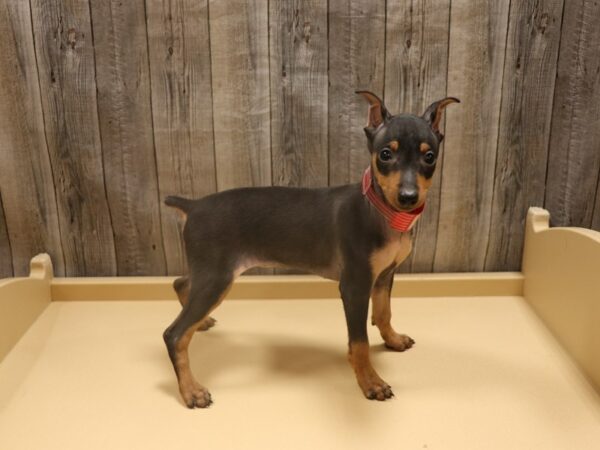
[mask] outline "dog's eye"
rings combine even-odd
[[[432,151],[428,151],[428,152],[424,154],[423,159],[426,164],[431,165],[435,163],[436,159],[435,153]]]
[[[379,152],[379,159],[384,162],[389,162],[393,157],[392,153],[390,149],[385,148]]]

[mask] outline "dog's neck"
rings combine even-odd
[[[405,232],[409,231],[422,213],[425,206],[424,204],[414,210],[408,211],[398,211],[391,207],[376,191],[374,187],[371,172],[371,167],[369,166],[364,173],[362,181],[362,193],[386,220],[389,226],[396,231]]]

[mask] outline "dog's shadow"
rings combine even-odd
[[[367,405],[363,408],[356,408],[362,398],[347,360],[344,344],[325,346],[317,340],[310,340],[287,336],[277,336],[263,332],[231,334],[217,330],[197,334],[190,346],[190,357],[192,370],[199,382],[209,387],[215,382],[232,389],[252,389],[265,383],[266,373],[270,381],[285,378],[286,383],[309,377],[320,382],[312,385],[324,390],[323,405],[335,405],[336,410],[343,411],[345,418],[360,423],[377,417],[369,415]],[[555,405],[543,393],[553,391],[556,377],[536,367],[525,367],[516,360],[502,358],[480,351],[460,348],[448,343],[437,343],[421,346],[418,364],[402,363],[402,374],[395,377],[408,380],[395,387],[397,395],[409,382],[413,392],[421,391],[443,393],[469,393],[483,389],[491,391],[511,389],[514,395],[527,400],[528,404],[541,415],[547,414]],[[164,357],[165,376],[158,386],[164,393],[176,399],[180,397],[170,362]],[[375,367],[382,368],[383,375],[396,386],[389,367],[385,371],[387,349],[381,344],[371,346],[371,355]],[[566,412],[561,418],[566,425],[573,420]],[[536,386],[535,392],[530,392],[531,386]],[[402,358],[398,353],[393,358]],[[600,415],[600,408],[595,409]]]
[[[336,347],[325,347],[316,341],[307,341],[287,336],[279,337],[259,332],[230,335],[217,329],[213,329],[207,332],[198,333],[189,345],[190,364],[192,371],[200,383],[210,386],[213,380],[221,380],[225,377],[230,378],[228,385],[238,388],[254,386],[264,383],[264,373],[267,372],[274,377],[299,378],[310,374],[326,380],[348,372],[349,367],[343,343]],[[158,386],[166,393],[179,398],[176,382],[171,382]],[[231,377],[235,372],[245,375]],[[169,367],[169,378],[173,379]]]
[[[279,374],[288,377],[302,376],[311,373],[322,375],[335,373],[339,370],[347,369],[347,361],[342,345],[339,349],[325,347],[316,342],[304,341],[287,336],[279,337],[258,332],[231,335],[214,330],[202,336],[190,345],[190,353],[192,360],[192,370],[208,382],[225,372],[250,369],[260,364],[261,370],[268,371],[275,375]],[[255,383],[249,379],[247,383]]]

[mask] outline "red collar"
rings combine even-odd
[[[387,220],[390,227],[395,230],[403,232],[408,231],[419,217],[423,211],[425,206],[424,204],[414,210],[402,212],[396,210],[392,208],[377,194],[373,188],[371,169],[369,166],[364,173],[362,181],[362,193],[368,198],[371,203]]]

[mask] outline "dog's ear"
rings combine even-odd
[[[381,100],[378,96],[369,91],[355,91],[355,93],[359,94],[368,101],[369,105],[367,125],[365,131],[368,137],[371,138],[373,133],[383,122],[388,120],[392,117]]]
[[[459,99],[452,97],[447,97],[443,99],[435,102],[428,107],[426,111],[423,115],[423,119],[427,121],[431,128],[438,138],[439,142],[443,141],[444,135],[439,131],[439,126],[442,116],[443,111],[449,104],[454,103],[460,103]]]

